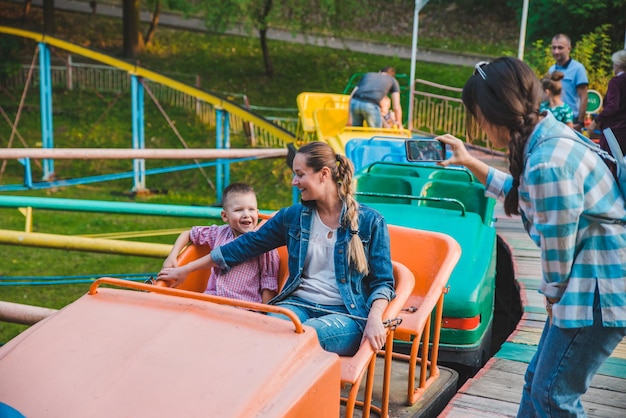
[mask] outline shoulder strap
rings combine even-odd
[[[624,156],[622,152],[621,148],[614,134],[610,128],[603,129],[603,133],[608,144],[612,155],[618,161],[624,161]]]
[[[617,154],[613,153],[613,145],[611,148],[613,155],[603,149],[597,144],[593,142],[578,132],[570,129],[568,129],[560,134],[553,136],[541,138],[535,143],[533,148],[550,139],[565,138],[575,141],[585,146],[598,154],[603,159],[611,162],[617,164]],[[614,140],[619,151],[619,155],[622,155],[616,140]],[[532,149],[528,153],[530,156]]]
[[[541,138],[534,144],[533,148],[529,150],[527,155],[530,155],[533,149],[546,141],[551,139],[562,138],[567,138],[575,141],[587,147],[596,153],[602,159],[616,164],[617,168],[617,176],[614,176],[616,183],[626,201],[626,166],[620,146],[611,130],[607,128],[603,131],[612,153],[607,152],[597,144],[591,141],[578,132],[573,130],[567,130],[556,136]],[[582,215],[595,222],[626,225],[626,220],[610,218],[587,214]]]

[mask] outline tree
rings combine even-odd
[[[133,58],[153,41],[159,21],[162,5],[161,0],[148,0],[147,5],[152,8],[151,20],[145,35],[142,35],[141,28],[140,14],[141,10],[140,5],[140,0],[123,0],[123,56],[129,58]],[[186,4],[185,0],[170,0],[165,3],[172,8],[178,8],[182,7]],[[182,1],[183,5],[179,5]]]
[[[122,20],[123,28],[123,56],[127,58],[134,58],[138,53],[142,51],[144,46],[143,39],[140,34],[140,0],[123,0],[123,16]]]
[[[532,0],[529,5],[528,28],[527,32],[529,41],[533,42],[539,39],[549,41],[556,33],[564,33],[570,36],[574,44],[585,35],[593,32],[600,23],[610,25],[608,36],[611,40],[612,49],[624,48],[624,36],[626,28],[626,0],[606,0],[600,1],[578,0]],[[507,0],[508,5],[521,13],[522,0]]]
[[[374,4],[379,3],[374,0],[275,0],[200,0],[190,9],[177,9],[186,12],[198,12],[203,15],[207,27],[220,33],[237,25],[250,34],[255,29],[258,33],[266,73],[270,78],[274,72],[274,68],[270,55],[267,36],[268,29],[273,26],[302,31],[314,26],[338,35],[340,31],[368,10],[368,3]]]
[[[43,29],[44,33],[49,34],[55,34],[54,9],[54,0],[43,0],[43,9],[44,25]]]

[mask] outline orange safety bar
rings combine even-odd
[[[341,399],[346,405],[346,413],[345,418],[352,418],[356,406],[362,407],[363,411],[362,417],[369,417],[370,410],[374,410],[380,417],[386,417],[389,407],[389,396],[393,350],[394,330],[391,326],[387,333],[386,342],[384,350],[384,367],[382,387],[382,400],[380,408],[372,404],[372,394],[377,353],[368,342],[364,342],[354,356],[350,357],[341,356],[341,380],[342,386],[351,385],[348,396]],[[392,261],[396,296],[388,305],[383,315],[383,320],[393,320],[397,318],[402,308],[406,303],[415,285],[414,275],[407,267],[396,261]],[[366,371],[367,376],[363,400],[357,401],[357,394]]]
[[[393,353],[393,357],[408,361],[409,370],[407,390],[407,402],[411,405],[418,401],[440,375],[437,365],[444,296],[447,291],[447,282],[460,257],[461,249],[458,243],[450,236],[440,233],[407,228],[389,224],[391,252],[392,259],[405,264],[415,276],[415,286],[401,313],[402,322],[395,331],[395,339],[411,343],[410,354]],[[415,372],[418,364],[420,364],[419,384],[415,388]],[[431,324],[434,319],[433,332],[431,345]],[[422,358],[417,356],[421,350]]]
[[[162,294],[181,297],[209,302],[222,305],[226,305],[254,310],[264,312],[268,312],[285,315],[293,322],[296,333],[303,333],[304,331],[302,323],[292,310],[276,306],[211,295],[185,290],[129,281],[125,280],[106,277],[102,277],[93,282],[90,287],[88,294],[93,295],[97,294],[97,288],[102,284],[107,284],[127,288]]]

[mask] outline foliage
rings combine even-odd
[[[603,95],[605,94],[608,82],[612,75],[612,64],[611,57],[612,53],[609,36],[610,28],[610,24],[605,24],[598,27],[592,32],[583,36],[580,40],[573,45],[571,56],[582,63],[586,68],[589,81],[589,88],[599,91]],[[535,71],[539,77],[543,77],[549,68],[554,63],[549,44],[545,46],[543,40],[537,40],[533,44],[526,57],[527,62]]]
[[[17,72],[21,66],[18,55],[20,51],[21,46],[18,39],[13,37],[0,37],[0,56],[3,58],[0,61],[0,83],[3,83],[6,77],[10,76]]]
[[[624,30],[626,26],[626,0],[606,0],[600,1],[578,0],[534,0],[529,2],[527,33],[528,39],[532,42],[542,39],[551,39],[556,33],[564,33],[569,35],[574,43],[582,39],[584,35],[594,31],[599,22],[610,25],[606,27],[606,33],[611,41],[611,49],[623,48],[624,42]],[[507,4],[521,15],[522,5],[522,0],[507,0]]]
[[[266,36],[267,30],[271,27],[277,27],[286,28],[294,32],[307,32],[313,30],[317,33],[332,34],[336,36],[342,36],[348,34],[353,23],[370,14],[377,15],[381,8],[381,3],[373,0],[322,0],[318,1],[304,0],[198,0],[192,12],[199,13],[204,17],[207,28],[221,32],[236,26],[241,27],[249,34],[254,30],[258,31],[265,67],[266,74],[271,77],[274,71],[267,44]],[[390,6],[404,2],[398,0],[393,0],[385,3]]]

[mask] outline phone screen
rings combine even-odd
[[[445,143],[432,139],[411,139],[406,141],[406,150],[407,160],[416,162],[423,161],[443,161],[446,157]]]

